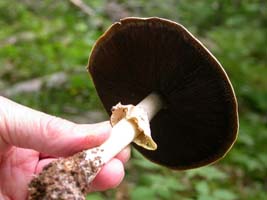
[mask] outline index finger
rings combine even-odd
[[[7,150],[12,145],[23,148],[28,148],[51,155],[60,156],[67,156],[79,151],[97,146],[104,142],[109,135],[111,127],[108,121],[91,125],[86,124],[80,125],[61,118],[52,116],[29,108],[11,101],[3,97],[0,97],[0,151],[3,152]]]

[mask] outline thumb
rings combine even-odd
[[[33,149],[39,152],[55,156],[67,156],[79,151],[97,146],[104,142],[108,137],[111,128],[109,122],[104,122],[90,125],[88,124],[78,124],[34,110],[18,104],[0,96],[0,152],[4,152],[12,145],[23,148]]]

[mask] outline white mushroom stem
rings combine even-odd
[[[149,121],[153,120],[152,119],[161,108],[162,110],[163,103],[161,99],[158,94],[154,93],[152,93],[149,95],[138,104],[137,106],[139,106],[144,109],[147,113]]]
[[[110,137],[101,145],[98,147],[90,149],[86,151],[86,159],[93,161],[95,166],[103,165],[109,161],[114,157],[127,146],[137,137],[140,132],[136,124],[132,121],[124,118],[119,121],[112,129]],[[151,120],[162,107],[162,102],[159,96],[155,93],[151,93],[136,106],[142,108],[143,108],[147,114],[149,121]],[[92,181],[93,179],[95,177],[92,177]]]

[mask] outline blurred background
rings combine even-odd
[[[239,102],[240,124],[239,137],[236,144],[224,159],[213,165],[193,170],[177,172],[166,169],[146,161],[141,155],[134,151],[132,158],[127,165],[126,178],[118,188],[101,193],[88,194],[88,200],[103,200],[107,199],[122,200],[134,199],[132,200],[166,200],[267,200],[267,6],[266,0],[236,0],[220,1],[204,0],[200,1],[190,0],[155,0],[151,1],[141,0],[47,0],[40,1],[32,0],[8,1],[0,1],[0,94],[23,104],[45,112],[72,120],[81,123],[92,123],[101,121],[107,118],[86,69],[89,54],[93,44],[112,22],[127,16],[137,16],[144,17],[155,16],[167,18],[181,23],[186,27],[205,44],[224,66],[233,84]]]

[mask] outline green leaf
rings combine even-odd
[[[102,194],[93,193],[91,194],[89,194],[86,199],[87,200],[104,200],[104,198],[100,195]]]
[[[152,190],[148,187],[144,187],[141,186],[137,187],[131,190],[130,194],[131,198],[132,199],[137,200],[141,200],[145,199],[149,200],[156,199],[156,195],[155,191]]]
[[[238,199],[238,196],[234,193],[229,190],[223,189],[216,189],[213,193],[213,195],[211,195],[215,198],[213,199],[220,200],[233,200]]]
[[[198,194],[203,195],[207,195],[207,197],[210,192],[210,188],[207,182],[205,181],[201,181],[196,183],[195,188],[198,193]]]
[[[226,173],[220,170],[213,166],[207,166],[200,168],[191,170],[186,172],[188,176],[193,178],[194,177],[199,176],[204,178],[208,180],[220,180],[225,179],[229,176]]]

